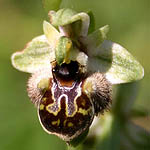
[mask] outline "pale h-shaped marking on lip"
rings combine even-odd
[[[65,114],[66,112],[66,116],[71,117],[72,117],[76,114],[78,107],[77,109],[77,105],[76,101],[79,96],[81,96],[81,84],[83,83],[79,82],[81,83],[76,82],[72,85],[74,86],[68,87],[63,87],[58,84],[54,82],[53,81],[53,85],[51,89],[52,94],[52,98],[54,101],[53,103],[48,105],[47,107],[46,105],[46,110],[50,113],[55,114],[53,115],[57,116],[59,112],[60,112],[62,108],[61,107],[61,101],[64,97],[66,109]]]

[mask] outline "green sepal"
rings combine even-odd
[[[63,36],[61,37],[60,38],[57,44],[55,49],[56,61],[58,65],[61,65],[63,63],[69,63],[70,62],[69,55],[72,48],[72,41],[68,38]]]
[[[92,11],[88,11],[87,14],[89,15],[90,19],[90,23],[88,31],[88,34],[90,34],[95,31],[95,20],[94,15]]]
[[[133,81],[142,79],[144,75],[144,70],[143,68],[137,60],[124,48],[118,44],[110,41],[109,40],[105,40],[100,46],[95,49],[91,50],[90,53],[91,57],[89,57],[88,68],[94,72],[96,71],[97,72],[98,71],[105,74],[106,78],[113,84],[115,84],[131,82]]]
[[[50,46],[45,36],[46,35],[42,35],[35,38],[30,42],[27,44],[23,51],[17,52],[13,54],[11,58],[12,64],[15,68],[21,71],[30,73],[34,73],[40,69],[47,67],[51,67],[50,64],[50,59],[51,61],[55,60],[55,53],[53,49]]]

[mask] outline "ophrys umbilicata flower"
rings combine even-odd
[[[28,82],[28,89],[27,87],[28,94],[32,102],[36,105],[40,122],[44,130],[49,133],[57,135],[68,143],[88,130],[95,116],[104,113],[104,111],[109,109],[112,101],[112,84],[116,84],[129,82],[141,79],[144,74],[143,68],[128,51],[121,46],[106,39],[106,35],[108,31],[108,25],[105,26],[89,34],[88,31],[90,24],[90,18],[87,13],[77,13],[70,9],[62,9],[57,12],[51,11],[49,13],[50,19],[50,23],[45,21],[43,22],[44,35],[34,38],[26,47],[22,52],[17,52],[12,55],[12,63],[15,68],[21,71],[27,72],[32,74]]]

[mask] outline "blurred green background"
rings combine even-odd
[[[30,103],[26,90],[26,84],[29,74],[23,73],[16,70],[12,67],[10,59],[12,52],[23,49],[24,45],[34,37],[43,34],[42,25],[44,19],[48,19],[46,14],[43,9],[41,0],[0,0],[0,150],[39,150],[43,149],[48,150],[58,149],[62,150],[66,149],[65,143],[53,135],[49,135],[43,131],[39,123],[35,107]],[[148,114],[150,114],[150,66],[149,68],[150,60],[150,0],[128,0],[124,1],[116,0],[67,0],[63,2],[62,7],[70,7],[79,11],[85,11],[92,10],[94,14],[96,22],[96,28],[104,25],[109,24],[111,29],[108,35],[108,38],[113,41],[119,43],[130,51],[145,68],[145,76],[143,80],[139,81],[140,87],[137,95],[137,99],[134,105],[134,108],[143,110]],[[139,124],[150,130],[150,117],[146,117],[135,121]]]

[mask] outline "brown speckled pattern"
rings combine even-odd
[[[68,85],[67,87],[63,82],[61,85],[61,81],[56,78],[50,80],[50,84],[49,89],[44,95],[40,103],[39,110],[39,117],[42,124],[45,129],[49,132],[63,135],[68,137],[75,136],[76,133],[81,134],[81,131],[87,129],[90,125],[93,119],[94,114],[93,107],[93,106],[89,98],[84,94],[83,94],[81,86],[82,86],[82,81],[75,80],[69,81],[67,82],[73,82]]]

